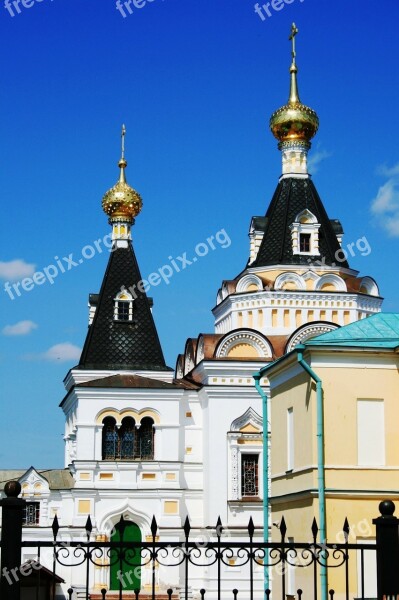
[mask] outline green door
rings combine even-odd
[[[111,549],[110,586],[110,590],[119,590],[122,584],[122,591],[130,591],[141,588],[140,559],[140,548],[130,549],[125,548],[121,558],[117,549]],[[124,521],[123,542],[141,542],[141,531],[137,524]],[[112,542],[119,542],[121,539],[121,525],[119,522],[115,527],[111,539]]]

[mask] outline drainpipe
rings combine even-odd
[[[323,396],[322,381],[311,368],[309,364],[303,359],[303,350],[306,348],[302,345],[298,345],[295,349],[297,353],[298,362],[316,383],[317,420],[317,449],[318,471],[318,487],[319,509],[319,533],[321,544],[326,544],[326,528],[325,479],[324,456],[324,431]],[[321,565],[320,571],[321,579],[321,600],[327,600],[327,570],[326,566]]]
[[[269,460],[268,443],[268,401],[267,396],[260,384],[260,380],[262,376],[262,370],[261,370],[253,375],[255,386],[262,399],[263,413],[263,522],[264,542],[267,546],[269,539],[268,533],[269,523],[269,479],[268,464]],[[269,589],[269,571],[268,567],[265,567],[264,572],[264,588],[265,590]]]

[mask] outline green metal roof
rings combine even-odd
[[[379,313],[372,316],[342,327],[332,331],[310,339],[305,342],[305,346],[333,346],[388,348],[395,348],[399,346],[399,313]]]

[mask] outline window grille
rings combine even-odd
[[[33,526],[39,524],[40,514],[40,502],[27,502],[23,510],[23,526]]]
[[[128,417],[122,420],[122,425],[119,432],[120,446],[120,453],[121,459],[125,459],[134,458],[135,452],[135,422],[133,418]]]
[[[108,417],[103,420],[102,445],[102,460],[153,460],[154,456],[154,431],[153,427],[154,423],[151,418],[145,417],[137,430],[134,418],[128,417],[124,418],[120,427],[118,428],[114,417]]]
[[[259,495],[258,476],[258,462],[259,454],[243,454],[242,457],[241,486],[241,493],[242,497],[256,497]]]
[[[118,301],[117,304],[117,319],[121,321],[128,321],[129,319],[130,303],[129,301]]]
[[[139,431],[139,441],[140,439],[139,447],[140,457],[148,460],[153,459],[154,455],[154,436],[153,423],[152,419],[148,418],[144,418],[141,423]]]
[[[106,418],[103,422],[103,450],[102,454],[103,456],[103,460],[110,460],[115,459],[119,451],[118,446],[118,434],[116,426],[116,421],[112,418]]]

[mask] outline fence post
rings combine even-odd
[[[395,505],[391,500],[386,500],[379,504],[380,517],[373,519],[373,522],[376,526],[377,566],[377,586],[378,600],[390,597],[396,598],[399,594],[399,519],[394,516]]]
[[[11,481],[6,484],[4,489],[7,497],[0,501],[0,505],[2,509],[1,555],[1,576],[0,580],[1,600],[20,600],[20,577],[22,534],[23,508],[26,504],[25,500],[17,497],[21,491],[21,485],[16,481]]]

